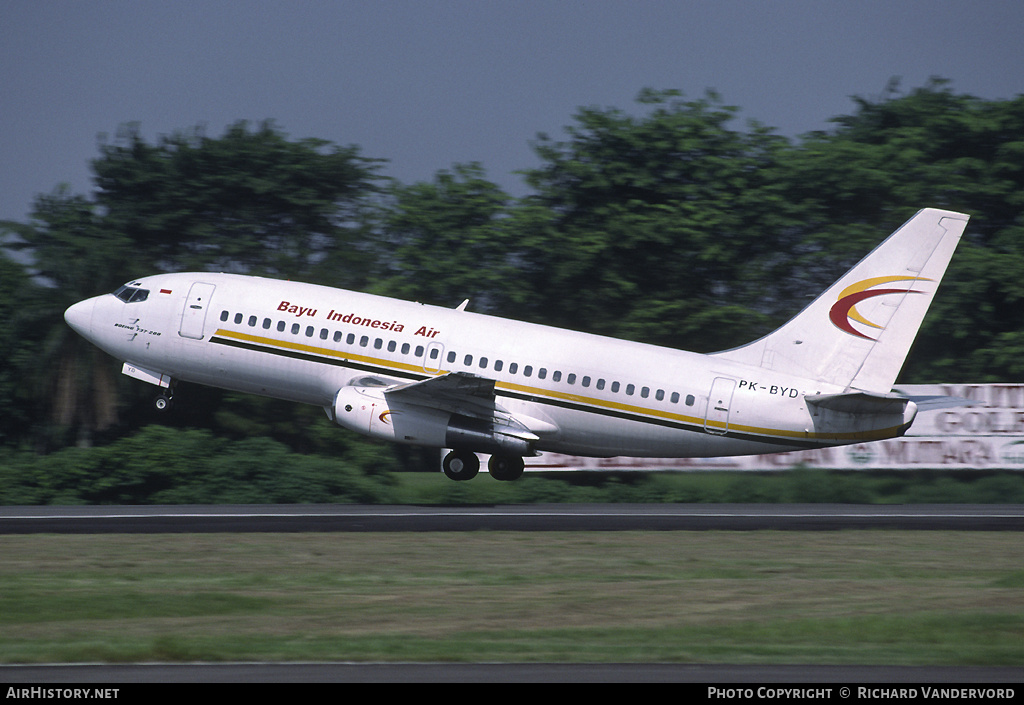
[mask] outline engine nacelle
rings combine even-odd
[[[351,386],[342,388],[336,395],[333,408],[335,422],[344,427],[369,436],[395,442],[417,445],[444,447],[447,428],[451,414],[433,409],[388,403],[381,388]]]
[[[530,433],[499,426],[485,420],[467,417],[428,407],[388,400],[382,388],[350,386],[343,388],[336,394],[331,416],[341,426],[368,436],[405,444],[442,448],[451,448],[484,453],[502,453],[524,456],[533,455],[532,442],[538,438]]]

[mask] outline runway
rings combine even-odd
[[[18,507],[0,507],[0,534],[53,533],[193,533],[232,532],[513,531],[691,531],[714,530],[743,531],[770,530],[815,531],[863,529],[990,531],[1024,531],[1024,505],[848,505],[826,504],[786,505],[659,504],[553,504],[543,505],[466,506],[273,505]]]
[[[1022,669],[1013,667],[885,666],[838,666],[602,663],[598,664],[502,663],[477,664],[457,663],[188,663],[184,664],[99,664],[0,666],[0,683],[39,684],[68,683],[83,684],[230,683],[238,684],[299,683],[668,683],[711,685],[721,687],[733,684],[757,684],[763,686],[805,684],[835,684],[832,695],[840,698],[839,688],[860,683],[895,684],[974,684],[1021,683]],[[706,697],[706,687],[685,691],[698,697]],[[128,696],[134,691],[129,687],[124,692]]]
[[[510,531],[808,531],[879,530],[1024,531],[1024,506],[1010,505],[886,505],[554,504],[510,506],[398,506],[326,505],[0,507],[0,534],[202,533],[231,532],[411,532]],[[45,683],[319,683],[333,682],[424,683],[663,682],[712,684],[753,683],[915,684],[986,683],[1020,683],[1024,669],[1015,667],[896,667],[880,665],[846,666],[759,666],[728,664],[543,664],[272,663],[204,664],[69,664],[0,666],[0,682],[38,685]]]

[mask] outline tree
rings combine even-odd
[[[332,277],[364,283],[359,274],[366,269],[351,238],[366,196],[375,190],[377,160],[362,158],[357,147],[340,147],[319,139],[290,140],[268,121],[251,130],[247,122],[237,122],[228,128],[222,138],[209,138],[199,129],[161,137],[154,146],[144,141],[136,124],[122,128],[113,144],[101,144],[101,157],[92,162],[97,184],[96,203],[105,210],[104,225],[131,241],[137,265],[165,271],[218,270],[268,274],[280,276],[316,278],[320,261],[343,249],[348,257],[333,259],[334,263],[348,262],[348,274],[333,272]]]
[[[25,438],[25,431],[31,424],[40,405],[28,377],[33,367],[35,351],[42,343],[33,319],[42,289],[33,283],[22,266],[0,251],[0,445],[13,445]]]
[[[530,295],[527,305],[533,318],[554,324],[700,350],[722,348],[763,330],[764,322],[758,288],[749,286],[755,274],[772,265],[774,243],[763,234],[785,215],[773,206],[770,188],[777,153],[787,142],[757,125],[749,134],[727,128],[737,108],[722,105],[713,92],[698,101],[685,101],[679,92],[646,90],[638,97],[647,114],[635,118],[616,109],[583,108],[567,131],[568,141],[557,142],[542,134],[534,148],[545,164],[526,173],[527,181],[536,191],[514,215],[520,278]]]
[[[22,280],[20,291],[31,293],[32,337],[34,363],[23,370],[24,384],[31,384],[47,412],[47,421],[37,421],[35,441],[45,446],[64,443],[64,434],[69,431],[82,443],[88,443],[95,432],[108,429],[117,422],[117,396],[114,377],[107,356],[64,325],[63,311],[73,303],[112,288],[121,281],[121,272],[132,255],[125,238],[105,227],[94,205],[81,196],[72,195],[63,185],[52,193],[37,197],[29,224],[6,223],[5,228],[19,238],[8,247],[26,251],[31,257],[31,270],[46,286],[29,286]]]
[[[101,157],[92,162],[97,188],[93,199],[71,194],[64,186],[36,199],[30,223],[4,223],[4,229],[18,237],[10,246],[31,255],[33,273],[49,286],[35,296],[35,328],[42,331],[39,360],[31,369],[40,398],[46,398],[49,421],[36,420],[37,435],[58,444],[69,434],[83,444],[118,422],[117,367],[101,352],[66,327],[62,312],[72,303],[110,290],[131,278],[158,271],[185,270],[229,270],[307,278],[335,284],[365,286],[369,269],[353,233],[360,232],[360,211],[375,188],[377,162],[359,157],[356,147],[340,148],[321,140],[290,141],[268,122],[251,132],[246,122],[233,124],[220,139],[207,138],[198,130],[161,138],[155,146],[144,142],[136,125],[123,129],[114,144],[101,144]]]
[[[383,295],[444,305],[454,305],[469,297],[476,311],[496,310],[507,297],[512,272],[508,260],[513,245],[510,241],[511,234],[506,226],[510,197],[486,178],[480,164],[466,164],[437,172],[433,181],[404,185],[396,183],[389,189],[387,203],[380,209],[375,246],[378,277],[369,290]]]
[[[803,266],[821,282],[828,282],[878,242],[879,234],[897,226],[923,206],[948,208],[971,214],[971,220],[905,368],[904,381],[968,380],[977,382],[1016,379],[1024,372],[1024,288],[1024,95],[1008,101],[989,101],[952,92],[948,81],[933,78],[927,85],[903,95],[894,81],[880,100],[856,98],[856,112],[835,119],[836,130],[808,135],[788,156],[786,165],[789,199],[805,207]]]

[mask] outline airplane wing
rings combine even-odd
[[[464,372],[451,372],[440,376],[416,382],[398,384],[382,390],[389,402],[395,401],[439,410],[474,418],[496,421],[508,425],[510,414],[495,402],[495,380]]]
[[[495,380],[464,372],[451,372],[443,375],[416,382],[395,385],[386,390],[387,395],[400,395],[403,400],[412,400],[418,397],[436,398],[440,396],[449,397],[471,397],[477,400],[489,400],[493,402],[495,395]]]
[[[496,402],[495,380],[464,372],[451,372],[440,376],[416,382],[399,384],[384,389],[383,393],[388,400],[435,409],[473,418],[489,421],[503,428],[505,433],[516,435],[532,435],[536,433],[554,433],[558,428],[546,421],[511,413]]]

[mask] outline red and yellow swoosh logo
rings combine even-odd
[[[882,330],[882,326],[876,324],[863,317],[856,309],[857,304],[866,299],[889,294],[926,293],[918,290],[901,288],[874,288],[896,282],[902,282],[933,281],[929,279],[907,276],[889,276],[865,279],[846,288],[841,292],[836,303],[830,308],[829,317],[833,324],[848,334],[869,340],[876,340],[853,327],[854,321],[866,327]]]

